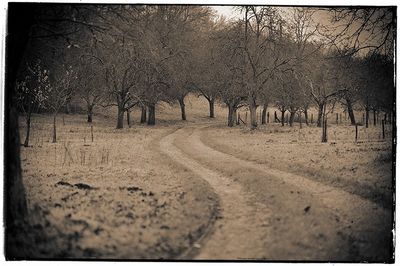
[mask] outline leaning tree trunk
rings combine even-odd
[[[346,100],[347,110],[348,108],[348,113],[351,123],[351,125],[356,125],[356,123],[353,109],[352,104],[350,100],[350,99],[347,98]]]
[[[147,121],[147,117],[146,116],[147,112],[146,108],[147,109],[145,105],[142,105],[141,108],[141,116],[140,123],[145,123]]]
[[[264,103],[262,112],[262,116],[261,120],[262,124],[266,124],[266,119],[267,109],[268,105],[266,103],[265,105]]]
[[[117,121],[117,125],[116,128],[118,129],[122,129],[123,127],[124,113],[125,109],[119,106],[118,109]]]
[[[294,111],[290,111],[290,115],[289,122],[290,127],[293,127],[293,125],[295,117],[296,112]]]
[[[318,106],[318,112],[317,123],[317,127],[322,127],[323,111],[324,105],[324,101],[323,103],[319,103]]]
[[[234,108],[233,104],[229,104],[228,107],[228,127],[233,127],[235,122],[235,118],[234,116],[235,112],[235,108]]]
[[[181,112],[181,116],[182,120],[186,121],[186,113],[185,109],[184,96],[182,98],[181,96],[178,100],[180,106]]]
[[[147,124],[150,125],[155,125],[155,105],[156,104],[152,103],[148,105],[148,110],[149,114]]]
[[[281,111],[281,125],[284,126],[285,120],[285,111],[283,108]]]
[[[249,103],[250,117],[250,129],[254,129],[257,128],[257,106],[253,98],[251,96],[250,99]]]
[[[208,100],[209,104],[209,114],[210,118],[215,118],[214,108],[214,104],[215,100],[214,98],[210,98],[210,100]]]
[[[54,113],[53,116],[53,138],[52,143],[56,143],[57,142],[56,131],[56,119],[57,113]]]
[[[31,124],[31,117],[32,111],[31,104],[29,104],[28,109],[28,111],[26,119],[26,127],[27,125],[26,135],[24,143],[24,147],[28,147],[29,145],[30,132]]]

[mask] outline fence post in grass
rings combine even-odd
[[[339,122],[339,116],[337,112],[336,114],[336,123],[338,126]]]
[[[356,122],[355,127],[355,141],[357,144],[358,136],[358,126]]]
[[[313,112],[311,115],[311,124],[315,123],[313,121]]]
[[[274,122],[277,123],[277,114],[275,110],[274,113]]]
[[[269,112],[267,112],[267,123],[269,123]]]
[[[340,124],[342,124],[342,114],[340,114],[339,121]]]
[[[94,140],[93,127],[93,125],[91,125],[91,139],[92,143]]]
[[[362,117],[362,122],[364,126],[365,124],[365,115],[363,112]]]
[[[382,139],[385,139],[385,122],[386,121],[382,120]]]

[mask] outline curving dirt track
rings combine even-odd
[[[388,261],[393,257],[390,253],[392,213],[365,198],[311,180],[306,177],[269,168],[263,165],[240,159],[234,156],[217,151],[205,145],[201,140],[207,138],[207,124],[184,127],[163,138],[160,143],[160,149],[173,160],[181,164],[194,173],[208,181],[220,198],[220,213],[218,218],[202,241],[194,245],[193,259],[220,259],[233,260],[238,259],[315,261]]]

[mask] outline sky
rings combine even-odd
[[[238,12],[236,12],[234,11],[232,6],[213,6],[211,7],[217,11],[219,15],[222,15],[228,19],[234,18],[238,16]]]

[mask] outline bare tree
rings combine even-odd
[[[53,114],[53,134],[52,141],[53,143],[57,142],[56,125],[56,119],[62,107],[64,107],[67,102],[71,97],[74,92],[75,84],[77,77],[76,73],[71,65],[67,65],[63,64],[59,69],[55,71],[57,73],[51,74],[50,72],[51,80],[47,96],[46,104]]]
[[[287,57],[286,44],[283,32],[283,20],[276,9],[269,7],[244,6],[242,9],[244,15],[243,22],[243,34],[241,39],[242,43],[239,47],[243,50],[242,68],[242,72],[245,89],[248,92],[247,97],[250,113],[250,127],[253,129],[257,127],[256,111],[258,104],[257,98],[259,93],[263,89],[265,85],[279,69],[285,66],[293,58]]]
[[[29,146],[29,142],[31,126],[31,117],[34,110],[39,108],[43,106],[46,100],[50,87],[48,71],[42,67],[40,60],[38,60],[33,63],[27,62],[26,67],[25,77],[20,81],[16,82],[16,89],[18,100],[19,105],[19,109],[22,110],[25,115],[26,123],[26,134],[24,144],[25,148]]]
[[[99,58],[91,54],[84,53],[80,57],[79,63],[75,64],[78,72],[77,79],[77,93],[85,103],[87,110],[87,122],[90,123],[93,121],[93,111],[96,106],[100,106],[106,103],[107,99],[107,87],[104,85],[105,81],[104,76],[105,72],[104,65],[103,61]]]
[[[352,8],[334,8],[326,9],[331,13],[332,26],[327,26],[322,31],[324,35],[329,41],[330,45],[340,50],[346,49],[346,55],[351,55],[359,53],[367,54],[368,52],[384,54],[393,57],[396,24],[395,15],[395,7],[356,7]]]

